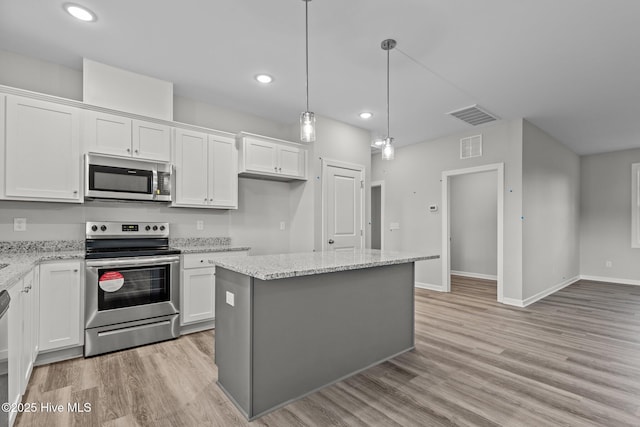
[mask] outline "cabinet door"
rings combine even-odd
[[[9,382],[7,403],[20,403],[22,394],[21,389],[21,360],[23,332],[21,309],[23,291],[23,281],[21,280],[15,284],[8,290],[11,300],[8,315],[8,331],[9,335],[8,340],[8,366]],[[9,414],[10,420],[15,419],[16,411]]]
[[[291,176],[300,177],[305,177],[305,152],[299,148],[284,146],[278,146],[278,173]]]
[[[35,327],[33,323],[34,309],[34,290],[33,292],[34,277],[33,270],[23,278],[23,286],[20,307],[21,307],[22,329],[22,346],[20,360],[20,392],[24,395],[33,367],[33,345],[34,335],[33,331]]]
[[[234,139],[209,136],[209,203],[213,206],[227,208],[237,208],[238,196],[237,150]]]
[[[207,145],[208,143],[206,134],[202,133],[176,129],[175,154],[175,198],[174,205],[199,206],[206,206],[208,199],[207,174],[208,168]]]
[[[277,173],[277,160],[276,145],[272,143],[250,138],[246,138],[244,142],[244,163],[246,171],[256,172]]]
[[[85,329],[81,316],[82,300],[80,262],[74,262],[44,264],[40,265],[40,325],[39,329],[40,337],[40,352],[50,350],[81,345],[81,331]]]
[[[131,156],[132,152],[132,120],[128,118],[115,115],[91,111],[85,111],[83,120],[84,128],[84,133],[88,151],[92,152],[122,156]]]
[[[195,269],[187,269],[183,270],[182,290],[181,301],[181,325],[208,320],[213,320],[215,316],[215,268],[199,268]]]
[[[5,193],[8,198],[16,198],[24,200],[45,200],[76,202],[81,202],[80,191],[79,112],[75,108],[32,99],[12,96],[7,97],[6,120],[5,173]]]
[[[137,120],[133,120],[132,125],[133,137],[132,142],[133,152],[133,156],[145,159],[170,162],[171,149],[171,128],[168,126]]]

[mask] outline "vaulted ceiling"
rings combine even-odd
[[[640,146],[640,57],[638,53],[640,4],[637,0],[446,0],[314,0],[309,3],[310,109],[318,114],[371,130],[382,137],[386,134],[386,53],[379,47],[382,40],[393,37],[399,44],[391,53],[391,132],[400,146],[474,128],[445,114],[476,103],[503,119],[526,118],[581,155]],[[304,2],[300,0],[75,0],[98,14],[96,23],[82,23],[69,17],[58,0],[0,0],[0,48],[81,69],[81,57],[174,82],[174,93],[286,123],[294,123],[305,108],[304,27]],[[253,79],[258,72],[273,75],[274,83],[262,86]],[[373,111],[374,117],[366,122],[357,116],[360,111]]]

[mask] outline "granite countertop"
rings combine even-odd
[[[84,260],[85,254],[85,250],[63,250],[59,251],[53,250],[47,251],[35,251],[8,253],[4,252],[0,253],[0,265],[7,265],[0,269],[0,291],[7,289],[19,280],[37,265],[42,262],[60,260],[75,260],[77,259]]]
[[[226,252],[243,251],[247,251],[251,249],[250,247],[242,246],[231,246],[229,237],[215,237],[211,238],[171,238],[169,242],[170,247],[176,249],[180,250],[182,254],[199,253]]]
[[[342,252],[327,251],[323,252],[314,252],[238,257],[231,257],[219,260],[216,265],[233,271],[263,280],[270,280],[350,270],[405,263],[439,258],[439,255],[428,256],[412,253],[365,249],[356,251]]]

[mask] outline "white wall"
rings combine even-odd
[[[370,136],[367,131],[331,119],[317,117],[317,141],[309,146],[309,181],[289,183],[250,179],[239,179],[239,207],[237,211],[179,208],[137,203],[91,202],[81,205],[50,203],[0,201],[0,240],[84,239],[84,221],[96,219],[119,219],[126,220],[140,218],[151,221],[167,221],[172,223],[172,236],[177,237],[200,237],[231,236],[233,244],[250,245],[256,253],[298,251],[309,251],[320,245],[321,215],[320,157],[361,164],[366,167],[367,191],[370,183]],[[82,101],[82,72],[52,63],[0,50],[0,84]],[[174,96],[174,121],[235,133],[244,131],[292,141],[298,141],[298,116],[288,124],[279,123],[246,113],[226,109],[183,97]],[[13,233],[13,217],[27,217],[27,232]],[[202,232],[195,229],[196,220],[205,221],[205,228]],[[285,230],[280,230],[280,222],[285,222]]]
[[[451,271],[495,277],[497,273],[497,192],[496,187],[497,173],[492,171],[453,176],[450,179],[450,221],[451,249]]]
[[[410,251],[428,254],[441,254],[441,209],[435,214],[428,211],[429,204],[442,204],[441,175],[443,171],[467,168],[482,165],[505,162],[505,207],[504,211],[505,227],[505,278],[504,294],[506,298],[521,299],[522,284],[521,255],[522,249],[521,230],[522,198],[522,119],[502,122],[470,131],[396,149],[395,161],[382,161],[379,153],[372,156],[372,180],[385,182],[385,222],[384,229],[385,249]],[[430,260],[416,263],[416,282],[442,289],[441,260]],[[459,139],[480,133],[483,135],[483,157],[460,160]],[[389,225],[392,221],[400,224],[400,230],[389,231]]]
[[[634,149],[608,153],[583,156],[581,160],[580,269],[582,275],[597,277],[609,281],[620,281],[640,284],[640,264],[639,259],[640,249],[631,249],[631,164],[640,162],[640,149]],[[606,267],[606,261],[612,261],[612,267]]]
[[[580,187],[580,159],[577,155],[531,123],[524,121],[523,132],[523,210],[524,214],[523,243],[523,300],[542,294],[579,275],[579,209]]]

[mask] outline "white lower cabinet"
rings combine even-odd
[[[201,322],[210,321],[215,319],[215,267],[216,259],[227,256],[247,256],[247,251],[241,251],[237,252],[224,252],[202,253],[186,254],[182,255],[182,264],[180,310],[181,326]]]
[[[9,332],[8,343],[8,356],[9,392],[7,402],[12,403],[20,403],[26,390],[37,354],[37,326],[34,322],[37,317],[39,308],[38,293],[38,266],[27,274],[9,289],[11,300],[8,318],[8,328]],[[15,419],[16,413],[10,413],[9,420],[11,425]]]
[[[81,261],[68,261],[64,262],[46,263],[40,266],[41,285],[40,289],[39,352],[83,345],[83,337],[84,323],[82,318],[83,310],[82,274]]]
[[[215,316],[215,266],[206,268],[184,269],[182,273],[181,318],[181,325],[184,325],[203,321],[214,320]]]

